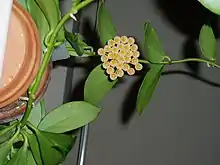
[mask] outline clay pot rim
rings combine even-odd
[[[7,111],[0,111],[0,124],[2,123],[6,123],[12,121],[10,120],[16,119],[25,112],[26,108],[26,103],[22,105],[21,104],[20,108],[16,109],[14,109]],[[41,82],[40,88],[38,90],[36,94],[36,97],[35,102],[42,98],[46,91],[50,80],[50,76],[52,68],[52,66],[50,63],[47,67]]]
[[[13,2],[13,7],[12,11],[15,12],[23,23],[21,23],[25,26],[23,26],[25,34],[27,47],[26,48],[26,52],[22,66],[13,80],[4,88],[0,89],[0,108],[1,108],[10,104],[14,102],[15,101],[26,92],[37,74],[40,65],[41,57],[41,47],[39,33],[37,27],[32,19],[32,18],[28,12],[16,1]]]

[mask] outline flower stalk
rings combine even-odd
[[[49,63],[53,52],[56,44],[56,38],[60,30],[64,25],[71,17],[71,14],[77,14],[79,10],[80,10],[88,5],[95,0],[86,0],[80,3],[75,6],[73,6],[69,12],[65,14],[52,33],[47,46],[47,50],[44,55],[43,58],[41,66],[35,79],[35,81],[34,81],[29,89],[28,93],[29,95],[29,99],[25,114],[21,120],[21,126],[23,127],[26,123],[33,107],[34,102],[35,98],[35,94],[37,91],[39,87],[44,73]]]

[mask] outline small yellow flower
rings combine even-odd
[[[117,58],[118,63],[124,63],[125,61],[124,57],[120,56],[122,57]]]
[[[99,48],[98,51],[98,55],[105,55],[105,50],[103,48]]]
[[[117,46],[119,50],[123,50],[124,48],[124,44],[120,43],[118,44],[117,45]]]
[[[101,57],[101,61],[104,62],[108,61],[108,59],[109,61],[108,56],[104,55],[102,56]]]
[[[110,66],[110,62],[107,61],[102,64],[102,65],[104,69],[106,69]]]
[[[126,55],[125,57],[124,55],[124,60],[126,63],[130,63],[131,61],[131,57]]]
[[[109,46],[111,47],[115,46],[115,44],[114,40],[109,40],[108,43]]]
[[[130,49],[133,51],[137,51],[138,50],[138,46],[136,44],[132,44],[134,45],[131,45]]]
[[[132,58],[131,61],[132,64],[135,65],[139,62],[137,58]]]
[[[117,37],[114,37],[114,42],[118,44],[121,42],[121,38],[119,36],[115,36]]]
[[[114,46],[112,48],[112,52],[114,53],[118,53],[119,51],[118,47]]]
[[[131,51],[130,50],[130,44],[126,44],[125,43],[124,48],[123,50],[127,52]]]
[[[108,67],[106,71],[106,73],[110,75],[114,73],[115,71],[113,67]]]
[[[117,78],[117,74],[116,73],[112,73],[111,75],[110,73],[110,79],[112,80],[116,80]]]
[[[135,39],[133,37],[129,37],[128,39],[128,43],[131,45],[135,43]]]
[[[128,54],[127,55],[131,57],[135,54],[131,51],[130,51],[126,53]]]
[[[111,51],[108,55],[109,60],[110,59],[114,59],[115,58],[115,54],[112,52]]]
[[[135,68],[138,72],[139,71],[143,69],[143,65],[139,63],[138,62],[135,66]]]
[[[112,60],[111,59],[110,64],[112,67],[116,67],[118,63],[118,61],[116,60]]]
[[[105,52],[111,52],[111,47],[107,45],[106,44],[104,48]]]
[[[120,50],[119,55],[121,56],[123,56],[127,53],[123,50]]]
[[[122,36],[121,38],[121,42],[124,43],[124,44],[128,42],[128,38],[126,36]]]
[[[124,64],[123,66],[123,70],[126,71],[128,71],[130,68],[129,64]]]
[[[115,67],[118,69],[123,69],[124,68],[124,64],[122,63],[117,63],[119,64]]]
[[[123,77],[126,71],[128,75],[134,75],[135,71],[139,71],[143,69],[143,65],[139,63],[138,57],[140,56],[140,52],[138,50],[138,46],[139,45],[135,44],[135,39],[132,37],[123,36],[121,37],[117,36],[113,39],[109,40],[107,45],[104,46],[104,50],[103,48],[98,49],[98,54],[101,55],[101,61],[103,62],[102,67],[105,69],[111,80],[115,80],[119,77]]]
[[[123,77],[124,75],[124,71],[120,69],[116,70],[116,73],[118,77]]]
[[[134,51],[133,53],[133,57],[138,58],[140,56],[140,52],[138,51]]]
[[[127,71],[127,73],[131,76],[135,74],[135,69],[131,68],[130,67]]]

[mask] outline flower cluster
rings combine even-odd
[[[129,75],[133,75],[135,74],[135,70],[138,71],[142,70],[143,66],[139,62],[138,58],[140,55],[137,44],[135,44],[135,40],[133,37],[129,37],[123,36],[122,37],[116,36],[115,38],[108,41],[108,44],[98,50],[98,54],[101,56],[101,60],[103,63],[103,68],[106,69],[106,73],[109,75],[111,80],[115,80],[119,77],[123,77],[126,72]]]

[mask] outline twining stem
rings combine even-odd
[[[187,59],[170,61],[156,62],[152,62],[145,60],[139,60],[140,63],[151,64],[166,64],[164,65],[178,64],[186,62],[199,62],[209,64],[209,65],[217,68],[220,69],[220,65],[219,65],[214,62],[203,59],[197,58],[187,58]]]
[[[95,0],[86,0],[73,7],[72,8],[68,13],[66,13],[56,27],[51,36],[49,42],[47,46],[47,50],[44,56],[43,57],[42,63],[37,75],[34,82],[29,89],[29,99],[26,111],[21,121],[22,126],[24,126],[26,123],[30,114],[35,98],[35,94],[37,91],[39,87],[43,76],[48,64],[49,64],[52,54],[54,50],[54,47],[56,43],[56,38],[60,30],[64,25],[71,17],[70,15],[73,14],[77,14],[78,11],[83,8]]]

